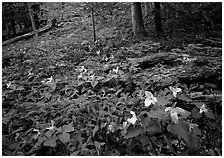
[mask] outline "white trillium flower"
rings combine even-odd
[[[112,132],[115,132],[115,126],[111,124],[109,125],[108,126],[108,133],[110,132],[114,133]]]
[[[95,74],[93,74],[89,76],[89,79],[92,80],[94,79]]]
[[[182,89],[180,88],[176,88],[169,86],[169,89],[173,92],[173,96],[176,97],[177,93],[182,91]]]
[[[137,119],[135,112],[131,111],[130,112],[132,116],[132,118],[128,118],[127,121],[128,122],[134,125],[136,123]]]
[[[83,73],[87,72],[87,71],[84,66],[80,66],[80,68],[78,70],[81,72],[85,72]]]
[[[82,74],[81,72],[78,76],[78,79],[82,78]]]
[[[201,113],[204,112],[208,112],[208,110],[205,105],[204,103],[201,107],[199,112]]]
[[[55,121],[51,120],[51,125],[52,126],[45,128],[49,130],[53,130],[57,127],[54,126],[54,122]]]
[[[170,112],[170,115],[172,122],[177,123],[179,118],[178,119],[178,114],[181,114],[182,112],[182,114],[186,112],[184,109],[178,107],[172,108],[174,107],[166,107],[165,110],[165,112]]]
[[[170,115],[171,118],[174,123],[177,123],[178,121],[178,113],[175,111],[171,110]]]
[[[37,129],[33,129],[34,132],[36,132],[38,133],[34,135],[33,138],[33,139],[37,139],[39,135],[41,135],[40,131]]]
[[[146,98],[145,101],[145,106],[148,107],[152,104],[156,104],[157,100],[153,95],[151,92],[147,91],[145,91]]]
[[[113,71],[117,74],[119,69],[118,65],[115,70],[114,68]]]
[[[47,78],[46,84],[52,83],[53,79],[52,75],[50,78]]]
[[[9,88],[10,87],[12,83],[10,82],[6,84],[7,88]]]
[[[190,123],[189,126],[189,131],[193,131],[194,128],[198,126],[197,124]]]

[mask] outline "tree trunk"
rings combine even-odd
[[[158,37],[159,37],[163,34],[162,25],[161,19],[160,8],[160,2],[156,2],[154,3],[155,5],[155,9],[154,7],[155,11],[155,30]]]
[[[92,3],[92,8],[91,7],[92,14],[92,18],[93,32],[93,37],[94,43],[96,41],[96,37],[95,26],[94,13],[94,8],[93,7],[94,7]]]
[[[9,35],[9,32],[8,21],[4,19],[6,19],[5,14],[4,8],[2,5],[2,12],[3,16],[2,14],[3,18],[3,22],[2,20],[3,24],[2,26],[6,25],[5,26],[6,30],[6,34],[5,38],[7,38],[4,40],[7,40]]]
[[[29,13],[30,17],[33,30],[35,33],[35,39],[37,42],[38,38],[38,34],[35,26],[35,22],[33,16],[30,3],[28,1],[27,5],[28,4]]]
[[[13,11],[11,13],[11,20],[10,18],[12,27],[13,32],[13,36],[16,36],[16,29],[15,16],[15,8],[13,8]]]
[[[145,5],[145,18],[149,16],[150,10],[150,6],[149,2],[146,2]]]
[[[138,38],[138,37],[142,37],[146,36],[146,32],[144,26],[142,12],[141,7],[141,3],[139,2],[134,2],[134,4],[133,2],[131,6],[132,14],[132,20],[133,30],[134,36]]]

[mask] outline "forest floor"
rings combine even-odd
[[[198,37],[188,42],[177,44],[178,38],[156,40],[150,39],[140,41],[130,39],[129,35],[125,36],[117,32],[117,28],[112,26],[108,27],[97,25],[97,42],[92,42],[92,31],[89,23],[91,19],[87,17],[80,20],[74,19],[70,22],[62,22],[55,28],[39,36],[38,42],[33,38],[17,42],[3,47],[2,70],[2,121],[3,155],[108,155],[211,155],[221,155],[222,149],[222,108],[221,104],[222,88],[222,58],[221,37]],[[146,110],[144,91],[150,91],[157,100],[157,106],[176,106],[192,113],[187,120],[196,124],[201,131],[196,144],[185,145],[186,136],[176,133],[175,137],[167,134],[169,141],[158,135],[158,131],[152,134],[148,142],[143,141],[145,134],[134,130],[123,137],[121,128],[116,125],[121,125],[123,121],[130,117],[130,111],[134,111],[140,119],[143,111],[149,111],[154,110],[151,106]],[[195,109],[201,110],[203,103],[212,114],[194,115]],[[170,95],[175,92],[169,86],[180,88],[181,92],[176,89],[177,97]],[[114,130],[108,131],[111,123],[115,123]],[[55,128],[53,133],[48,132],[50,127]],[[146,147],[151,145],[154,149]],[[181,130],[178,132],[186,132]]]

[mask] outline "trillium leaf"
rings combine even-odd
[[[215,116],[211,110],[207,111],[209,112],[205,112],[205,116],[208,118],[215,119]]]
[[[101,146],[105,145],[105,143],[103,142],[99,143],[98,141],[94,141],[94,144],[97,149],[100,150]]]
[[[189,134],[189,142],[187,144],[188,147],[192,149],[192,148],[195,149],[198,147],[198,137],[194,134]]]
[[[45,137],[40,137],[39,136],[38,141],[34,146],[34,149],[38,148],[44,141],[47,141],[47,138]]]
[[[142,146],[149,145],[151,143],[149,137],[148,136],[144,136],[144,137],[140,139],[140,142],[144,145]]]
[[[70,141],[70,135],[67,133],[63,133],[59,135],[58,138],[64,143],[66,143]]]
[[[186,141],[189,142],[190,137],[189,134],[189,126],[187,124],[183,123],[177,123],[173,124],[169,124],[167,127],[167,130],[176,135],[177,135],[182,138]]]
[[[140,125],[136,126],[135,127],[133,126],[129,126],[129,128],[128,128],[125,136],[123,137],[128,139],[129,138],[135,137],[142,133],[142,129]]]
[[[141,123],[143,128],[146,128],[147,127],[149,122],[149,118],[147,117],[141,116]]]
[[[77,156],[80,152],[81,151],[75,151],[69,156]]]
[[[44,146],[46,146],[55,147],[56,145],[56,139],[52,139],[52,138],[44,142]]]
[[[67,124],[69,125],[64,125],[62,128],[62,132],[70,132],[74,131],[74,128],[72,124]]]
[[[199,111],[197,108],[193,108],[191,112],[191,116],[194,118],[201,118],[202,116],[201,112],[200,114]]]
[[[94,137],[96,132],[99,130],[99,126],[97,124],[93,130],[93,137]]]
[[[156,118],[160,119],[165,120],[167,115],[166,112],[160,109],[156,110],[146,113],[148,114],[148,117],[152,118]]]

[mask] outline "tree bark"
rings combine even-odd
[[[96,41],[96,37],[95,26],[94,14],[94,10],[93,5],[92,3],[92,8],[91,9],[92,13],[92,17],[93,31],[93,37],[94,43]]]
[[[146,36],[146,32],[144,26],[142,12],[141,7],[141,3],[139,2],[134,2],[134,4],[133,2],[131,6],[132,14],[132,18],[133,32],[135,37],[142,37]]]
[[[163,35],[162,24],[161,20],[160,7],[160,2],[155,2],[154,4],[155,6],[154,10],[155,8],[155,30],[158,37],[161,37],[162,33]]]
[[[146,2],[145,5],[145,18],[149,16],[150,10],[150,6],[149,2]]]
[[[11,13],[11,23],[13,32],[13,36],[16,36],[16,29],[15,16],[15,8],[13,8],[13,11]]]
[[[4,7],[2,5],[2,12],[3,16],[2,14],[3,18],[3,22],[2,20],[3,24],[2,26],[6,25],[5,26],[6,30],[6,38],[5,36],[6,39],[4,40],[7,40],[9,35],[9,31],[8,22],[4,19],[6,18],[5,15]]]
[[[28,2],[27,1],[29,12],[30,17],[33,30],[35,33],[35,39],[37,42],[38,38],[38,34],[35,26],[35,22],[33,16],[30,3]]]

